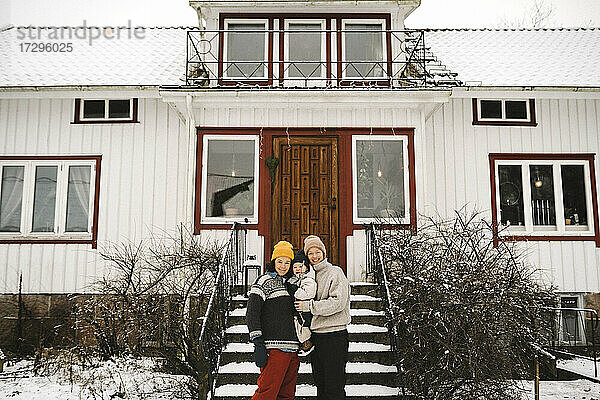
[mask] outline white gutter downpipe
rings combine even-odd
[[[194,212],[195,192],[194,188],[195,180],[196,162],[195,157],[197,149],[196,125],[193,112],[192,104],[193,100],[192,96],[189,93],[186,97],[186,109],[187,113],[186,118],[186,128],[187,130],[189,143],[188,148],[188,180],[185,192],[186,203],[185,220],[194,222]]]

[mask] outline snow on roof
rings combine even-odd
[[[147,85],[151,86],[168,85],[179,85],[184,83],[186,55],[186,31],[194,27],[144,28],[143,35],[140,29],[137,38],[126,30],[120,30],[121,38],[108,39],[103,37],[90,41],[89,30],[86,39],[74,38],[75,30],[70,31],[73,36],[69,40],[67,27],[63,31],[64,39],[51,39],[52,30],[61,34],[60,28],[48,27],[31,28],[32,37],[40,39],[29,39],[29,27],[14,27],[0,32],[0,86],[54,86],[101,85]],[[43,43],[55,47],[50,51],[34,51],[34,46],[29,43]],[[67,43],[72,43],[72,51],[68,51]]]
[[[42,39],[30,39],[22,36],[29,33],[26,27],[14,27],[0,31],[0,87],[15,86],[86,86],[185,85],[186,31],[195,27],[144,27],[144,34],[142,39],[129,38],[127,31],[122,31],[121,39],[98,38],[89,45],[89,39],[47,39],[52,27],[40,27]],[[437,60],[451,71],[458,74],[457,79],[469,86],[515,86],[600,87],[600,29],[578,29],[505,30],[449,29],[426,29],[425,42]],[[72,51],[55,51],[33,52],[30,43],[52,43],[57,50],[60,44],[72,43]]]
[[[573,29],[532,29],[508,30],[439,29],[425,30],[425,44],[449,70],[458,74],[457,78],[468,86],[478,85],[489,86],[600,87],[600,29],[573,28]]]

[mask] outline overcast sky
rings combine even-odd
[[[56,26],[68,25],[79,26],[85,20],[88,25],[126,25],[130,20],[133,26],[197,26],[197,16],[186,0],[0,0],[0,25],[12,24],[17,25]],[[422,4],[406,21],[407,26],[412,28],[445,27],[495,28],[513,24],[529,17],[534,0],[422,0]],[[542,0],[546,5],[553,7],[553,12],[546,25],[560,27],[600,27],[600,0]]]

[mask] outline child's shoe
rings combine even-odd
[[[301,350],[299,354],[301,356],[306,356],[311,353],[314,349],[314,347],[311,341],[310,340],[306,340],[308,341],[303,342],[301,346]]]

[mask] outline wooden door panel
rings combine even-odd
[[[289,240],[297,250],[302,247],[304,238],[311,234],[320,236],[327,248],[329,261],[337,262],[339,245],[337,241],[338,223],[338,211],[332,198],[337,197],[338,188],[337,169],[337,139],[321,137],[277,137],[273,139],[273,155],[281,161],[276,171],[275,183],[272,196],[273,223],[272,232],[272,243],[282,240]]]

